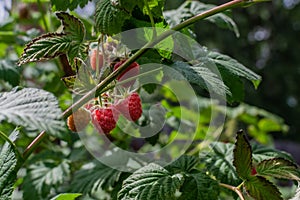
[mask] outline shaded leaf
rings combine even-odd
[[[88,194],[92,192],[94,190],[96,190],[100,188],[104,189],[108,189],[112,187],[118,182],[120,177],[123,172],[109,167],[99,162],[93,162],[95,163],[90,163],[83,166],[80,170],[76,172],[72,181],[70,185],[70,191],[73,192],[80,192],[84,194]]]
[[[203,63],[197,64],[192,66],[185,62],[176,62],[171,66],[175,69],[180,72],[183,76],[185,78],[191,83],[199,85],[202,88],[216,93],[222,95],[227,94],[231,94],[228,88],[223,82],[220,77],[219,77],[209,69],[210,68],[205,67],[205,63],[201,62]],[[171,76],[175,79],[180,80],[183,78],[180,76],[176,76],[175,74]]]
[[[58,105],[58,102],[55,96],[52,94],[43,90],[32,88],[26,88],[18,90],[18,88],[16,88],[9,92],[0,93],[0,122],[6,120],[17,125],[24,126],[31,129],[37,129],[40,131],[46,130],[50,135],[58,136],[61,132],[65,130],[65,125],[61,118],[62,113]]]
[[[252,152],[250,144],[246,137],[246,136],[243,131],[239,131],[237,134],[235,146],[233,153],[234,158],[233,163],[239,176],[240,177],[244,180],[248,179],[249,176],[251,176],[252,162]]]
[[[242,182],[237,174],[235,169],[232,163],[233,161],[233,151],[235,146],[233,144],[229,143],[213,142],[210,146],[211,148],[206,151],[202,151],[200,154],[200,159],[201,163],[205,163],[207,169],[210,173],[216,177],[216,179],[223,183],[225,183],[231,185],[238,185]]]
[[[0,60],[0,80],[4,80],[4,81],[9,83],[10,85],[14,87],[18,85],[20,81],[20,75],[17,69],[15,64],[8,60]]]
[[[174,171],[179,171],[190,172],[198,165],[200,160],[197,157],[193,156],[183,155],[169,165],[165,167],[166,169]]]
[[[261,77],[249,69],[247,68],[236,60],[226,55],[221,54],[217,52],[210,51],[207,56],[210,61],[214,62],[217,66],[219,68],[223,68],[226,70],[227,70],[233,74],[237,75],[237,76],[245,78],[251,81],[253,81],[252,82],[256,89],[257,88],[261,80]]]
[[[53,160],[49,160],[44,162],[40,161],[33,165],[29,166],[28,171],[24,179],[23,185],[24,191],[23,195],[25,200],[36,199],[37,197],[41,198],[45,198],[49,195],[52,188],[55,188],[62,184],[69,177],[70,173],[70,165],[69,161],[65,160],[58,163]]]
[[[212,179],[207,175],[203,173],[196,173],[194,174],[189,174],[180,190],[182,194],[179,198],[179,200],[197,200],[197,199],[201,200],[205,200],[218,199],[220,189],[219,185],[217,181]]]
[[[249,195],[255,199],[264,200],[283,200],[279,191],[278,188],[269,181],[263,177],[259,176],[252,176],[246,181],[245,181],[244,185]]]
[[[3,146],[0,153],[0,199],[11,199],[11,197],[13,190],[13,186],[15,181],[17,177],[17,172],[20,166],[21,162],[20,158],[18,156],[17,149],[15,149],[12,145],[7,142],[3,145]],[[11,134],[9,138],[11,142],[14,142],[17,138],[20,132],[16,130],[11,133]]]
[[[130,14],[125,11],[121,9],[119,9],[117,5],[112,4],[110,0],[103,0],[98,2],[96,9],[95,16],[95,22],[96,30],[104,34],[111,35],[121,32],[122,28],[123,25],[126,20],[130,18]]]
[[[184,181],[183,176],[180,174],[171,175],[167,170],[160,166],[152,163],[136,171],[123,182],[123,186],[118,195],[118,199],[123,199],[121,200],[129,199],[146,200],[150,199],[165,200],[170,200],[175,198],[175,194],[176,190],[180,188]]]
[[[299,169],[296,164],[295,164],[292,162],[283,158],[274,158],[272,159],[264,160],[257,165],[256,168],[257,173],[262,176],[270,176],[281,179],[290,179],[300,181],[300,173]]]
[[[79,6],[82,8],[90,1],[92,0],[63,0],[65,1],[57,0],[51,0],[51,2],[53,9],[58,11],[59,10],[65,11],[69,9],[70,11],[71,9],[71,11],[75,9]]]

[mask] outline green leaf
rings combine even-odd
[[[160,166],[152,163],[136,171],[123,182],[123,186],[118,195],[118,199],[123,200],[127,199],[146,200],[154,199],[161,200],[170,200],[175,198],[175,194],[176,190],[180,188],[184,181],[183,175],[179,174],[171,175],[167,170]]]
[[[72,42],[71,38],[67,37],[65,33],[48,33],[34,39],[28,44],[26,46],[18,62],[19,66],[30,62],[34,62],[47,60],[52,59],[68,51],[70,47],[71,42]]]
[[[216,64],[218,68],[222,68],[240,77],[242,77],[252,81],[252,82],[256,89],[257,88],[261,80],[261,77],[249,69],[247,68],[236,60],[226,55],[221,54],[217,52],[210,51],[207,56],[209,60]]]
[[[73,10],[77,8],[79,5],[82,8],[90,1],[92,0],[63,0],[65,1],[57,0],[51,0],[51,5],[52,3],[53,10],[55,10],[60,11],[58,10],[64,11],[68,10],[68,9],[72,11]]]
[[[21,159],[18,155],[17,149],[15,149],[13,145],[12,145],[8,142],[6,142],[3,146],[0,153],[0,199],[11,199],[11,197],[13,190],[13,186],[16,179],[17,172],[19,168],[21,163]],[[19,134],[19,130],[14,130],[11,134],[9,138],[11,142],[14,142],[17,138]]]
[[[258,122],[258,126],[261,131],[269,132],[276,131],[280,131],[282,130],[281,125],[281,124],[271,119],[262,119]]]
[[[78,197],[82,195],[83,194],[77,193],[62,193],[64,194],[60,194],[51,199],[52,200],[74,200]]]
[[[254,143],[256,144],[252,144],[252,148],[253,158],[254,163],[257,164],[263,161],[264,160],[276,158],[283,158],[292,162],[293,162],[293,159],[291,155],[285,152],[277,150],[273,148],[268,147],[261,145]]]
[[[169,169],[169,171],[179,171],[190,172],[198,165],[200,161],[199,158],[198,158],[194,156],[183,155],[169,165],[164,168]]]
[[[109,167],[99,162],[95,162],[93,163],[89,163],[83,166],[80,170],[76,172],[72,181],[70,185],[70,191],[73,192],[80,192],[84,194],[88,194],[92,192],[94,190],[96,190],[100,188],[104,189],[108,189],[112,187],[118,182],[122,172],[115,169]]]
[[[207,90],[211,90],[216,93],[222,95],[227,94],[231,94],[228,88],[218,76],[209,69],[209,68],[205,67],[205,63],[203,63],[197,64],[192,66],[185,62],[178,62],[180,61],[173,63],[172,67],[178,71],[191,83],[199,85],[202,88]],[[180,76],[176,76],[176,74],[175,74],[171,76],[175,79],[180,80],[183,78]]]
[[[180,190],[182,194],[179,198],[179,200],[193,200],[198,199],[205,200],[218,199],[220,189],[219,185],[217,181],[212,179],[207,175],[203,173],[197,173],[193,174],[189,174]]]
[[[51,189],[55,188],[63,184],[67,180],[70,175],[70,165],[69,161],[65,160],[61,161],[62,162],[57,163],[57,161],[51,160],[41,161],[33,165],[29,166],[28,171],[24,179],[23,185],[24,191],[23,195],[25,200],[28,199],[36,199],[37,197],[44,198],[48,197],[50,193]]]
[[[136,6],[138,6],[142,8],[144,7],[144,0],[139,1],[131,0],[118,0],[119,4],[118,5],[120,8],[125,10],[130,13],[133,11]]]
[[[119,9],[117,5],[112,4],[110,0],[101,0],[97,5],[95,15],[95,24],[96,30],[104,34],[111,35],[121,32],[122,28],[123,25],[126,20],[130,18],[130,14],[125,11],[121,9]]]
[[[246,189],[249,195],[255,199],[264,200],[283,200],[279,191],[277,187],[269,181],[263,177],[259,176],[250,176],[248,180],[244,182],[245,189]]]
[[[63,33],[48,33],[34,39],[28,44],[26,46],[18,62],[18,66],[30,62],[34,62],[52,59],[60,55],[64,54],[68,54],[68,59],[70,63],[73,68],[75,67],[74,58],[78,57],[84,60],[86,59],[88,53],[88,49],[86,44],[82,43],[85,36],[85,28],[83,24],[80,20],[69,14],[65,12],[58,12],[57,16],[61,21],[63,28]]]
[[[205,163],[208,173],[209,171],[214,177],[215,175],[216,179],[223,183],[225,183],[231,185],[238,185],[242,182],[238,176],[234,167],[232,163],[233,161],[233,151],[235,146],[233,144],[229,143],[213,142],[208,150],[204,151],[204,149],[200,154],[200,161],[201,163]]]
[[[169,11],[165,11],[164,14],[166,21],[172,26],[174,26],[191,17],[204,12],[216,6],[210,4],[206,4],[196,1],[187,1],[181,5],[178,9]],[[230,30],[234,31],[235,35],[239,38],[239,32],[238,28],[236,24],[230,17],[223,13],[218,13],[214,15],[205,19],[206,20],[217,25],[218,26],[222,28],[227,28]]]
[[[147,15],[151,15],[156,18],[162,18],[163,14],[162,12],[165,4],[165,0],[148,0],[145,2],[149,5],[144,5],[142,6],[144,7],[141,7],[143,11],[143,13]],[[150,14],[147,8],[147,6],[148,6],[149,9],[151,13]]]
[[[233,153],[234,158],[233,163],[239,176],[241,179],[246,180],[251,176],[252,162],[252,152],[250,144],[246,137],[246,136],[243,131],[239,131],[237,134],[237,136],[235,146]]]
[[[17,69],[15,64],[8,60],[0,60],[0,80],[4,80],[4,81],[9,83],[10,85],[14,87],[18,85],[20,81],[20,75]]]
[[[256,168],[257,173],[262,176],[270,176],[281,179],[290,179],[300,181],[300,173],[299,169],[296,164],[295,164],[292,162],[283,158],[274,158],[272,159],[264,160],[257,165]]]
[[[300,198],[300,182],[298,182],[298,187],[294,196],[292,199],[288,199],[291,200],[299,200]]]
[[[61,23],[63,26],[63,32],[69,36],[73,42],[79,43],[83,42],[83,40],[85,36],[85,28],[82,22],[77,18],[65,12],[57,12],[56,15],[61,21]]]
[[[30,129],[37,129],[40,131],[46,130],[51,135],[57,136],[65,130],[65,125],[61,118],[62,113],[58,105],[58,101],[54,95],[48,92],[39,89],[31,88],[26,88],[18,90],[18,88],[16,88],[9,92],[0,93],[0,121],[7,120],[8,122],[23,126]]]

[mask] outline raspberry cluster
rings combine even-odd
[[[80,120],[76,120],[76,125],[75,127],[73,116],[76,112],[68,118],[68,125],[69,129],[75,132],[79,131],[84,129],[90,121],[98,131],[98,132],[103,134],[107,134],[116,127],[116,124],[120,115],[123,115],[127,120],[135,122],[140,118],[142,114],[142,105],[140,97],[137,92],[128,92],[135,81],[134,77],[138,75],[140,66],[137,62],[134,62],[116,78],[116,81],[120,83],[121,88],[128,91],[123,95],[115,95],[119,97],[117,99],[113,98],[114,94],[105,93],[101,96],[99,100],[93,101],[85,105],[85,109],[81,109],[79,115],[85,111],[90,114],[87,116],[85,112],[84,115],[77,117]],[[93,50],[90,57],[90,62],[92,70],[96,70],[97,67],[102,68],[104,63],[103,59],[103,55],[96,50]],[[113,70],[117,70],[126,60],[125,58],[114,65]]]

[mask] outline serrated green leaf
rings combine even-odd
[[[20,158],[18,156],[17,149],[14,148],[10,143],[6,142],[3,146],[0,153],[0,199],[11,199],[11,197],[13,190],[13,185],[15,181],[17,173],[18,170],[21,162]],[[14,142],[17,138],[19,134],[19,130],[14,130],[9,137],[10,141]]]
[[[130,18],[130,14],[125,11],[121,9],[119,9],[117,5],[112,4],[110,0],[101,0],[97,5],[95,15],[95,22],[96,30],[104,34],[111,35],[116,34],[121,32],[122,28],[123,25],[126,20]]]
[[[53,160],[48,160],[46,161],[40,161],[33,165],[29,166],[28,171],[24,179],[23,185],[24,191],[23,196],[25,200],[35,199],[37,198],[41,198],[45,199],[50,193],[51,189],[63,184],[64,181],[67,180],[70,175],[70,161],[64,160],[58,163]]]
[[[178,200],[205,200],[218,199],[220,189],[219,185],[217,181],[212,179],[207,175],[203,173],[197,173],[193,174],[189,174],[180,190],[181,191],[181,195]]]
[[[246,136],[243,131],[239,131],[237,134],[235,146],[233,153],[234,158],[233,163],[240,178],[244,180],[245,180],[251,175],[252,163],[252,150],[249,142],[246,137]]]
[[[283,158],[292,162],[293,162],[293,159],[291,155],[286,152],[280,151],[276,149],[268,147],[258,144],[255,143],[253,144],[252,145],[253,161],[256,165],[264,160],[276,158]]]
[[[218,68],[222,68],[226,70],[227,70],[233,74],[237,75],[237,76],[245,78],[251,81],[252,81],[253,84],[255,88],[257,88],[261,80],[261,77],[249,69],[247,68],[236,60],[226,55],[221,54],[217,52],[210,51],[207,56],[208,59],[217,65]]]
[[[0,93],[0,122],[6,120],[17,125],[24,126],[31,129],[37,129],[40,131],[46,130],[51,135],[57,136],[65,130],[65,125],[61,118],[62,113],[58,105],[58,102],[55,96],[52,94],[43,90],[32,88],[26,88],[18,90],[18,88],[16,88],[9,92]]]
[[[175,194],[176,190],[180,188],[184,181],[183,175],[179,174],[171,175],[166,169],[156,164],[152,163],[136,171],[123,182],[123,186],[118,195],[119,200],[133,199],[140,200],[148,200],[152,199],[163,200],[170,200],[175,198]]]
[[[86,59],[88,53],[88,49],[86,44],[82,43],[85,35],[85,28],[82,22],[77,18],[65,12],[58,12],[57,16],[61,21],[63,28],[63,33],[48,33],[34,39],[28,44],[26,46],[18,62],[18,66],[30,62],[34,62],[52,59],[58,56],[63,54],[67,54],[68,60],[73,68],[75,67],[74,58],[78,57],[82,59]]]
[[[83,166],[80,170],[76,172],[72,181],[70,185],[70,191],[73,192],[80,192],[84,194],[88,194],[92,192],[94,190],[101,188],[106,190],[112,187],[118,182],[120,177],[123,172],[109,167],[99,162],[93,162],[95,163],[90,163]]]
[[[54,10],[60,11],[60,10],[62,11],[71,10],[71,11],[75,9],[79,6],[82,8],[90,1],[92,0],[63,0],[65,1],[57,0],[51,0],[51,3]]]
[[[74,200],[78,197],[83,195],[79,193],[62,193],[64,194],[60,194],[52,198],[51,200]]]
[[[28,44],[26,46],[18,62],[18,66],[25,64],[29,62],[33,62],[42,61],[54,58],[68,51],[69,48],[72,41],[71,38],[67,37],[66,34],[62,33],[48,33],[34,39]]]
[[[295,164],[292,162],[283,158],[274,158],[272,159],[264,160],[257,165],[256,168],[257,173],[262,176],[270,176],[281,179],[290,179],[300,181],[300,171],[296,164]]]
[[[85,28],[82,22],[77,18],[65,12],[57,12],[56,15],[61,21],[61,23],[63,26],[63,32],[69,36],[72,40],[74,42],[76,42],[81,43],[83,40],[85,36]]]
[[[238,176],[234,167],[232,163],[233,161],[233,155],[234,145],[230,143],[213,142],[210,146],[211,148],[206,151],[202,151],[200,154],[200,161],[201,163],[205,163],[207,171],[209,172],[216,177],[216,179],[223,183],[229,184],[232,185],[238,185],[242,182]]]
[[[18,85],[20,81],[20,75],[17,69],[15,64],[8,60],[0,60],[0,80],[4,80],[4,81],[9,83],[10,85],[14,87]]]
[[[213,8],[215,6],[210,4],[206,4],[196,1],[185,1],[180,7],[175,10],[165,11],[164,14],[166,21],[172,26],[174,26],[191,17],[196,15]],[[218,26],[222,28],[227,28],[230,30],[234,31],[235,35],[239,38],[239,32],[238,28],[236,24],[230,17],[223,13],[219,13],[204,19],[206,20],[217,25]]]
[[[194,169],[196,165],[198,165],[200,161],[199,158],[198,158],[194,156],[182,155],[176,160],[164,168],[174,171],[179,171],[190,172]]]
[[[248,178],[248,180],[244,182],[245,189],[246,189],[248,194],[255,199],[264,200],[283,200],[279,191],[277,187],[269,181],[263,177],[259,176],[253,176]]]
[[[192,66],[185,62],[176,62],[171,66],[178,71],[191,83],[196,84],[203,88],[204,89],[211,91],[211,90],[216,93],[222,95],[227,94],[231,94],[228,88],[223,82],[220,77],[219,77],[209,69],[205,67],[205,63],[203,63],[197,64]],[[179,80],[183,78],[181,76],[179,77],[174,74],[172,77]]]

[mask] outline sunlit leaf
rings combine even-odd
[[[20,89],[16,88],[9,92],[0,93],[0,122],[6,120],[12,123],[41,131],[45,130],[50,134],[57,136],[65,130],[65,125],[61,118],[62,113],[58,105],[58,102],[55,96],[52,94],[43,90],[32,88],[28,88]]]
[[[281,179],[290,179],[300,181],[300,171],[296,164],[295,164],[292,162],[283,158],[274,158],[272,159],[264,160],[257,165],[256,168],[257,173],[262,176],[270,176]]]
[[[156,164],[150,164],[136,171],[123,182],[123,186],[118,195],[118,199],[123,200],[127,199],[146,200],[154,199],[159,200],[171,200],[175,198],[175,193],[178,188],[182,185],[184,180],[182,174],[177,174],[171,175],[167,170],[160,166]]]

